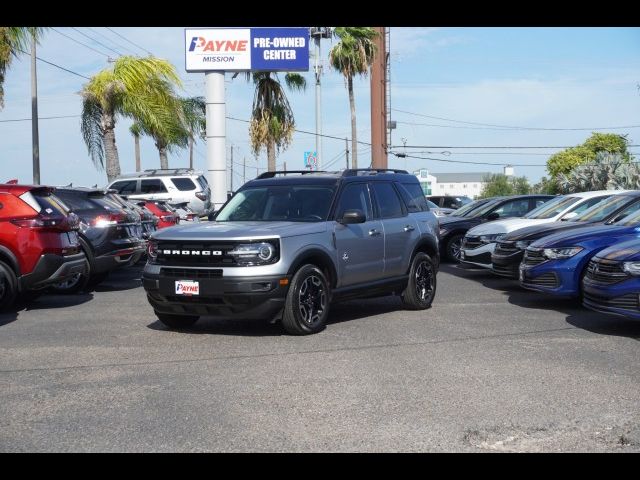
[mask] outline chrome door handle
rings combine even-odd
[[[372,229],[368,232],[370,236],[376,236],[380,235],[380,232],[375,229]]]
[[[404,231],[406,232],[410,232],[415,230],[415,226],[414,228],[412,225],[408,225],[404,227]]]

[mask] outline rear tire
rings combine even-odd
[[[18,289],[18,280],[13,270],[8,265],[1,261],[0,262],[0,312],[8,309],[13,305],[17,295]]]
[[[329,310],[330,289],[329,283],[321,270],[314,265],[308,264],[299,268],[292,279],[286,298],[282,321],[283,326],[286,332],[292,335],[306,335],[316,333],[324,329]]]
[[[182,330],[192,326],[199,320],[199,316],[176,315],[166,314],[155,312],[160,322],[171,329]]]
[[[460,254],[462,242],[464,235],[460,234],[455,234],[449,238],[446,244],[446,255],[449,260],[455,263],[460,263]]]
[[[87,286],[90,279],[91,271],[91,265],[89,261],[85,259],[86,269],[86,273],[82,274],[77,274],[70,278],[62,282],[54,284],[49,288],[51,292],[59,294],[74,294],[84,290]]]
[[[410,268],[408,285],[403,294],[402,299],[406,308],[413,310],[422,310],[430,308],[435,297],[437,281],[436,280],[436,272],[434,264],[431,258],[426,254],[422,252],[418,252],[414,257]]]

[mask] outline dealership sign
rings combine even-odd
[[[221,71],[307,71],[309,67],[309,28],[211,28],[209,29],[185,29],[185,67],[188,72]]]

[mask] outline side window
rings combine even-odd
[[[119,194],[124,195],[133,194],[136,192],[136,188],[137,180],[128,180],[126,181],[119,181],[114,183],[110,188],[117,190]]]
[[[640,201],[636,201],[636,202],[630,205],[625,208],[607,223],[614,223],[629,215],[634,213],[640,210]]]
[[[538,198],[534,199],[534,206],[532,209],[536,208],[545,203],[549,199],[543,198]]]
[[[376,198],[376,202],[381,218],[396,218],[404,216],[404,214],[400,199],[397,194],[391,183],[383,182],[372,182],[372,187]]]
[[[146,180],[141,180],[141,193],[153,194],[154,193],[163,193],[167,191],[163,183],[160,179],[148,179]]]
[[[345,187],[341,194],[336,213],[336,219],[342,218],[345,211],[357,209],[362,211],[369,221],[373,216],[371,203],[368,189],[366,184],[362,183],[350,184]]]
[[[577,215],[588,209],[603,200],[607,198],[609,198],[609,196],[604,196],[600,197],[596,197],[588,200],[580,204],[579,206],[569,212],[575,212],[576,214]]]
[[[507,202],[500,207],[492,212],[498,213],[500,218],[505,217],[519,217],[525,215],[529,210],[529,199],[518,199]]]
[[[196,189],[196,186],[190,178],[186,177],[178,177],[176,178],[171,178],[171,182],[175,185],[176,188],[181,191],[191,191]]]
[[[412,213],[416,212],[427,211],[429,210],[427,203],[419,183],[403,183],[405,184],[395,183],[402,197],[408,212]]]

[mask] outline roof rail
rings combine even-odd
[[[172,168],[168,169],[145,169],[144,171],[121,175],[119,178],[125,179],[126,178],[136,178],[154,176],[177,175],[185,173],[195,173],[197,170],[190,168]]]
[[[350,176],[356,176],[360,174],[366,174],[373,175],[390,172],[394,173],[403,174],[408,174],[409,172],[405,170],[395,169],[388,169],[366,168],[360,169],[347,169],[343,170],[342,175],[343,177]]]
[[[303,174],[318,173],[326,173],[325,171],[311,170],[289,170],[285,171],[271,171],[265,172],[259,175],[256,179],[263,179],[272,178],[278,175],[296,174],[300,174],[305,175]]]

